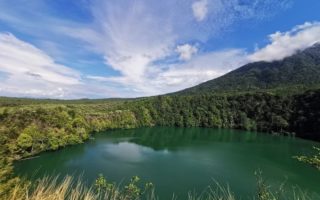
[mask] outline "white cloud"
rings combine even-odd
[[[32,77],[35,79],[39,79],[50,82],[55,83],[63,84],[67,85],[78,84],[80,77],[79,73],[72,69],[56,63],[47,55],[43,52],[35,47],[18,39],[11,34],[5,33],[0,33],[0,71],[5,72],[13,76],[25,76]]]
[[[1,94],[15,94],[15,96],[32,96],[45,97],[60,98],[65,97],[65,87],[69,87],[72,85],[80,84],[80,74],[76,71],[68,67],[55,63],[53,59],[39,49],[29,44],[18,39],[10,33],[0,33],[0,71],[5,77],[0,84]]]
[[[198,52],[198,48],[189,44],[185,44],[183,45],[177,46],[176,51],[180,56],[179,55],[180,60],[184,60],[185,61],[190,60],[192,56]]]
[[[277,32],[269,36],[270,44],[263,48],[257,51],[250,56],[250,60],[255,61],[269,61],[280,60],[288,56],[292,55],[299,50],[302,50],[320,41],[320,22],[306,22],[305,24],[294,27],[293,29],[287,32]]]
[[[209,37],[218,33],[223,27],[243,18],[249,18],[255,16],[256,9],[262,9],[266,6],[254,7],[264,3],[259,0],[255,5],[240,5],[236,0],[228,1],[214,0],[214,4],[203,1],[196,2],[195,7],[198,13],[200,4],[206,6],[210,6],[210,20],[206,23],[194,25],[194,15],[190,11],[190,5],[195,2],[192,0],[185,1],[167,0],[162,1],[155,4],[150,1],[139,0],[135,1],[123,0],[125,1],[114,1],[106,3],[105,1],[98,1],[92,4],[92,13],[94,17],[94,23],[89,27],[77,30],[65,28],[64,32],[68,33],[71,36],[80,39],[89,43],[95,51],[104,55],[106,65],[120,72],[122,76],[111,77],[89,76],[91,80],[107,82],[108,84],[115,83],[131,89],[132,92],[140,94],[138,96],[159,94],[186,87],[191,85],[179,80],[184,80],[191,83],[196,84],[227,72],[227,69],[215,70],[216,64],[211,64],[212,68],[199,72],[203,70],[202,66],[207,66],[203,62],[195,63],[202,55],[196,55],[198,52],[198,48],[189,44],[188,41],[202,41]],[[199,68],[185,69],[179,68],[179,72],[183,78],[178,79],[178,75],[171,76],[173,68],[176,69],[179,64],[166,64],[166,60],[175,56],[178,52],[180,60],[184,60],[188,64],[192,63]],[[235,11],[240,9],[243,11],[251,10],[238,17]],[[184,41],[185,45],[178,46],[176,45]],[[217,60],[210,60],[210,64],[217,62]],[[250,13],[249,17],[246,13]]]
[[[104,97],[108,95],[113,96],[121,96],[123,93],[116,93],[106,87],[103,87],[93,83],[88,82],[84,84],[81,73],[66,66],[57,63],[49,56],[44,52],[36,47],[15,37],[15,36],[9,33],[0,33],[0,91],[1,95],[10,96],[35,97],[48,98],[65,98]]]
[[[247,61],[246,51],[240,49],[228,49],[225,50],[196,55],[188,61],[184,63],[179,63],[168,65],[166,69],[160,70],[158,65],[150,66],[151,70],[148,71],[148,76],[143,79],[145,87],[140,86],[137,92],[146,95],[155,95],[161,93],[165,93],[172,92],[187,88],[220,76],[248,62]],[[136,83],[132,82],[124,77],[112,77],[114,78],[106,77],[93,76],[88,78],[103,82],[116,82],[120,84],[127,85],[130,87],[134,87]]]
[[[193,14],[197,21],[203,21],[206,17],[208,13],[208,0],[198,0],[196,1],[192,4],[192,6]]]
[[[234,0],[225,1],[221,0],[163,0],[159,1],[137,0],[112,0],[106,1],[102,0],[92,1],[84,6],[91,18],[83,22],[76,22],[72,19],[61,18],[50,16],[51,10],[41,0],[26,4],[21,0],[15,8],[7,1],[0,2],[0,20],[8,26],[36,39],[35,44],[43,50],[29,44],[30,49],[38,49],[29,52],[38,59],[43,59],[35,64],[32,58],[27,63],[29,67],[16,67],[22,71],[16,73],[6,65],[3,71],[7,77],[0,87],[0,94],[4,94],[3,90],[8,86],[12,90],[21,87],[21,95],[25,91],[32,92],[34,96],[40,95],[68,97],[92,97],[95,93],[105,97],[116,96],[124,97],[150,95],[170,92],[192,86],[223,74],[235,68],[236,64],[246,60],[245,56],[240,58],[245,52],[239,49],[237,54],[232,50],[205,53],[197,51],[197,47],[184,45],[177,49],[177,44],[203,43],[219,34],[236,22],[244,19],[257,18],[261,19],[279,9],[281,4],[288,0],[257,0],[245,3]],[[56,63],[57,57],[71,57],[70,63],[84,57],[82,53],[86,54],[88,58],[95,57],[103,57],[106,67],[120,72],[119,76],[89,76],[80,78],[82,74],[63,72],[69,68]],[[178,60],[177,51],[183,63],[174,63]],[[51,68],[39,67],[45,62]],[[195,18],[199,21],[203,23],[195,23]],[[60,62],[67,59],[59,58]],[[23,62],[19,60],[18,64]]]
[[[171,31],[171,24],[167,22],[165,18],[155,15],[156,9],[152,10],[146,4],[141,1],[132,1],[128,2],[130,9],[128,9],[123,12],[119,12],[119,10],[123,11],[123,5],[117,1],[112,4],[108,3],[103,3],[95,6],[93,12],[98,25],[98,29],[103,30],[99,33],[101,42],[97,43],[97,39],[90,41],[94,46],[104,54],[106,64],[110,66],[132,81],[139,82],[144,76],[149,65],[154,61],[165,57],[170,54],[170,46],[174,45],[174,36]],[[161,26],[161,31],[157,28]]]
[[[228,49],[226,50],[216,51],[194,56],[192,59],[185,63],[179,64],[175,64],[171,65],[168,69],[158,74],[156,78],[151,81],[154,86],[158,86],[160,91],[165,92],[172,92],[190,87],[195,85],[218,77],[248,62],[245,51],[241,49]]]

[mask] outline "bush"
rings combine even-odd
[[[17,140],[17,142],[18,146],[24,150],[27,150],[31,148],[33,144],[33,139],[29,134],[25,133],[21,133]]]

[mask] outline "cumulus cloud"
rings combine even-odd
[[[288,56],[292,55],[299,50],[302,50],[320,41],[320,22],[306,22],[305,24],[296,26],[292,30],[285,32],[277,32],[269,35],[270,44],[263,48],[258,50],[249,57],[251,61],[269,61],[280,60]]]
[[[185,44],[183,45],[177,46],[176,51],[180,56],[179,55],[180,60],[184,60],[185,61],[190,60],[192,56],[198,52],[198,48],[189,44]]]
[[[197,0],[199,1],[195,1],[192,5],[193,14],[197,21],[202,21],[206,18],[208,11],[208,0]]]

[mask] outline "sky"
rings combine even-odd
[[[320,41],[320,0],[157,0],[4,0],[0,0],[0,96],[65,99],[126,97],[136,97],[158,95],[178,91],[218,77],[251,62],[281,60]]]

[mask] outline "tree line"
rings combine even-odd
[[[286,95],[275,94],[270,92],[252,93],[246,93],[235,95],[216,95],[208,94],[185,96],[160,96],[124,104],[123,106],[132,110],[142,126],[156,125],[161,126],[194,127],[203,127],[226,128],[270,132],[276,134],[295,135],[299,137],[316,140],[320,140],[320,103],[320,90],[312,90],[302,94]]]

